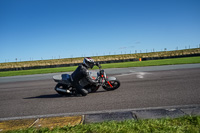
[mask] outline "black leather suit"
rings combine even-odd
[[[84,64],[80,64],[82,65],[79,65],[75,71],[71,74],[72,79],[72,83],[75,88],[77,89],[78,93],[83,94],[81,95],[86,96],[88,93],[88,91],[83,88],[79,83],[79,82],[82,78],[86,78],[88,81],[89,82],[92,84],[96,84],[98,82],[96,82],[90,78],[88,69]]]

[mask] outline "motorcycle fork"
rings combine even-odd
[[[109,81],[107,81],[107,82],[112,89],[113,87]]]
[[[107,81],[105,76],[103,75],[101,75],[102,79],[102,81],[105,80],[112,89],[113,87],[109,81]]]

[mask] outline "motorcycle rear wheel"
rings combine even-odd
[[[59,83],[54,87],[56,88],[54,88],[57,93],[61,95],[68,95],[70,93],[64,92],[65,91],[66,91],[68,87],[66,87],[68,86],[60,83]],[[59,91],[59,89],[63,90],[63,91]]]
[[[109,81],[112,86],[112,88],[106,81],[105,84],[102,86],[105,90],[110,91],[114,90],[120,87],[120,81],[118,80],[113,80]]]

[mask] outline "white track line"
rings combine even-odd
[[[123,76],[136,75],[137,78],[145,78],[143,77],[147,74],[151,74],[152,73],[142,72],[132,72],[131,70],[131,73],[126,74],[114,75],[117,77]]]

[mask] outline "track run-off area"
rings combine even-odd
[[[52,78],[53,74],[28,75],[24,76],[2,77],[0,79],[0,120],[13,119],[26,118],[39,117],[52,116],[73,115],[118,110],[126,110],[130,109],[159,107],[172,106],[179,106],[200,105],[200,64],[189,64],[185,65],[176,65],[162,66],[142,67],[121,68],[109,69],[104,69],[108,76],[114,76],[118,78],[121,83],[121,85],[119,89],[112,91],[105,91],[102,87],[95,93],[91,93],[84,97],[72,96],[71,97],[61,96],[55,92],[54,88],[56,84]]]

